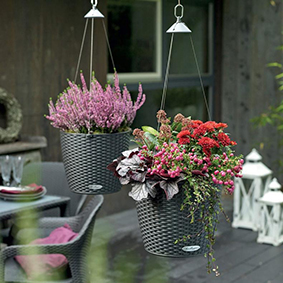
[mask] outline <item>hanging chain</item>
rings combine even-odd
[[[200,81],[202,92],[206,108],[208,115],[209,120],[211,120],[211,116],[207,100],[205,92],[203,83],[201,75],[199,66],[195,50],[191,34],[190,37],[190,39],[192,48],[195,61],[198,73],[198,74]]]
[[[184,13],[184,9],[183,5],[179,4],[175,6],[174,10],[174,14],[177,20],[178,21],[183,18]],[[179,17],[177,14],[177,8],[180,7],[181,7],[181,14]]]
[[[91,4],[92,4],[93,8],[96,8],[98,3],[98,0],[95,0],[95,4],[94,2],[93,4],[94,1],[92,0],[91,0]]]

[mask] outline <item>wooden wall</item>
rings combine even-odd
[[[67,86],[67,77],[73,81],[85,23],[84,15],[92,8],[89,0],[27,0],[23,1],[15,0],[1,1],[0,18],[0,85],[15,96],[21,104],[23,112],[23,123],[22,134],[37,135],[44,135],[48,141],[48,148],[43,151],[43,160],[61,160],[61,156],[59,140],[59,130],[53,128],[44,116],[48,111],[47,105],[51,96],[54,100]],[[101,32],[102,26],[101,22],[96,22],[94,68],[97,78],[103,82],[106,82],[106,44]],[[80,67],[86,75],[87,81],[89,76],[89,34],[85,43],[82,61]],[[106,15],[106,0],[99,2],[99,10]]]
[[[282,173],[279,177],[279,170],[277,164],[279,158],[283,159],[283,149],[279,147],[279,133],[271,127],[261,128],[263,129],[254,128],[250,119],[260,114],[270,105],[272,105],[282,99],[282,94],[278,90],[278,85],[274,77],[278,72],[276,69],[267,67],[268,63],[277,61],[283,63],[283,52],[275,49],[282,44],[283,18],[283,4],[282,0],[275,0],[275,6],[271,5],[269,0],[225,0],[223,10],[223,49],[222,72],[222,119],[229,124],[229,130],[233,139],[238,142],[237,152],[247,155],[254,146],[258,149],[263,157],[263,162],[272,169],[277,177],[283,182]],[[264,147],[260,149],[260,142],[264,142]]]

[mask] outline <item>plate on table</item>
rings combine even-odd
[[[7,200],[14,201],[29,201],[36,200],[42,197],[46,194],[47,191],[45,187],[42,186],[42,190],[41,190],[37,192],[32,192],[34,191],[34,187],[20,187],[22,188],[14,187],[6,187],[0,186],[0,198]],[[20,188],[20,192],[19,190]]]

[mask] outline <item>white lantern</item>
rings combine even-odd
[[[259,199],[259,203],[261,207],[261,211],[260,226],[259,232],[257,240],[258,243],[265,243],[272,244],[275,246],[279,246],[283,241],[283,194],[280,190],[281,186],[275,177],[269,185],[270,192],[269,190],[264,196]]]
[[[237,228],[244,228],[251,229],[257,231],[259,227],[259,221],[260,207],[257,201],[268,190],[268,186],[271,180],[272,171],[261,162],[262,158],[260,154],[254,148],[246,157],[246,161],[243,166],[242,174],[242,178],[235,178],[234,202],[234,206],[232,227]]]

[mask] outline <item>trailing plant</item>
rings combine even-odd
[[[80,75],[82,84],[82,87],[68,80],[69,86],[63,93],[60,93],[54,106],[52,99],[50,99],[49,108],[49,115],[45,117],[50,120],[52,126],[67,132],[92,134],[95,133],[113,133],[125,131],[131,126],[136,115],[137,110],[145,103],[145,94],[143,94],[142,86],[140,83],[137,99],[135,102],[132,101],[131,96],[126,86],[125,85],[122,91],[119,86],[119,79],[117,74],[115,71],[114,78],[114,85],[107,84],[105,90],[93,76],[89,91],[82,72]]]
[[[136,202],[149,197],[155,198],[158,190],[163,190],[169,202],[180,190],[184,190],[185,197],[180,209],[188,212],[188,222],[201,221],[205,224],[204,231],[199,231],[194,235],[181,235],[175,242],[185,241],[192,237],[196,237],[205,232],[209,243],[209,250],[206,255],[208,259],[208,272],[214,271],[218,275],[218,268],[214,262],[213,250],[216,215],[222,210],[220,188],[222,187],[225,192],[232,193],[234,189],[233,177],[241,177],[243,160],[241,156],[236,156],[231,148],[237,144],[224,131],[228,124],[223,123],[217,123],[213,121],[204,122],[185,117],[181,114],[177,114],[172,121],[162,109],[156,114],[160,126],[159,130],[146,126],[132,131],[139,148],[124,152],[122,156],[115,160],[108,167],[119,179],[122,185],[131,184],[133,188],[129,194]],[[200,210],[200,219],[195,219],[197,210]]]

